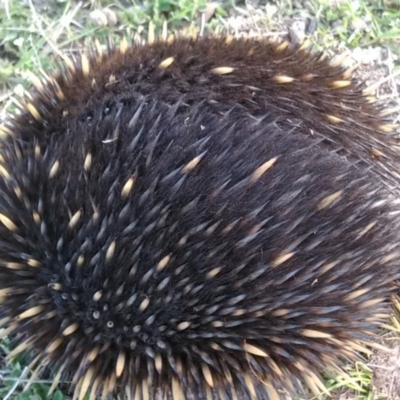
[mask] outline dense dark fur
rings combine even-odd
[[[187,41],[110,51],[110,56],[93,55],[87,71],[80,61],[45,86],[26,109],[9,128],[13,134],[2,142],[3,153],[0,206],[0,309],[8,332],[22,334],[17,338],[42,359],[74,376],[80,398],[91,385],[92,393],[125,392],[129,398],[136,390],[144,398],[162,390],[176,398],[190,391],[197,398],[205,398],[213,386],[217,395],[268,398],[299,389],[299,379],[314,387],[320,370],[340,367],[342,359],[354,357],[359,343],[368,343],[389,310],[388,300],[399,273],[399,205],[397,139],[380,131],[387,128],[377,109],[364,98],[355,82],[336,89],[344,71],[313,55],[294,49],[281,50],[266,42],[236,41],[227,44],[222,40]],[[234,67],[232,72],[209,72],[218,67]],[[172,55],[175,61],[166,67],[159,64]],[[333,124],[327,114],[341,119]],[[277,77],[296,78],[289,82]]]

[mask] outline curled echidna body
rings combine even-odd
[[[3,130],[0,189],[0,302],[2,334],[14,336],[16,347],[10,357],[26,350],[33,353],[32,369],[53,368],[58,378],[72,376],[76,399],[90,392],[92,397],[118,393],[130,398],[150,399],[163,395],[176,400],[190,394],[195,397],[272,399],[295,395],[303,383],[318,393],[320,371],[340,370],[343,360],[354,359],[371,341],[390,310],[388,301],[399,273],[399,144],[392,130],[349,73],[340,66],[306,50],[262,41],[221,39],[181,40],[139,46],[122,44],[103,54],[101,48],[70,63],[55,78],[36,80],[37,91],[23,105],[20,113]]]

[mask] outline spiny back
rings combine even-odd
[[[340,154],[375,165],[385,156],[387,164],[399,150],[397,140],[392,141],[386,137],[395,129],[380,114],[380,108],[373,104],[373,99],[363,92],[364,87],[351,77],[351,70],[347,70],[336,60],[329,60],[323,53],[317,54],[286,43],[278,44],[263,40],[259,41],[244,39],[219,38],[215,39],[192,40],[182,39],[170,42],[156,42],[150,45],[135,45],[128,47],[124,40],[119,47],[111,47],[107,53],[98,46],[92,50],[91,58],[84,57],[69,65],[45,90],[32,104],[43,118],[49,111],[53,118],[57,115],[66,117],[86,112],[90,115],[96,104],[110,104],[147,95],[171,105],[181,100],[190,105],[204,100],[213,105],[214,112],[223,111],[234,105],[242,107],[243,111],[258,118],[264,117],[267,111],[291,121],[295,125],[301,124],[305,132],[331,143]],[[399,177],[394,165],[391,171],[385,171],[385,177],[394,184]]]
[[[38,369],[47,362],[75,378],[77,396],[125,392],[128,397],[154,398],[159,391],[178,399],[189,392],[198,398],[212,396],[274,398],[295,393],[301,379],[315,391],[321,386],[317,374],[325,368],[339,370],[343,358],[355,358],[355,352],[373,340],[377,328],[389,311],[388,299],[393,292],[392,282],[399,277],[399,237],[398,141],[378,110],[342,68],[307,51],[262,41],[219,39],[206,39],[128,47],[124,44],[102,55],[100,49],[76,61],[52,80],[35,83],[38,91],[6,130],[12,134],[3,140],[0,186],[0,308],[6,333],[17,334],[21,344],[12,355],[31,348],[34,352]]]

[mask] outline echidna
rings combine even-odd
[[[36,78],[36,90],[3,130],[6,134],[1,143],[0,188],[0,284],[1,336],[12,335],[15,345],[10,358],[24,351],[33,353],[32,369],[39,372],[46,366],[54,369],[57,378],[72,377],[75,398],[120,395],[129,399],[180,398],[244,398],[270,399],[294,397],[304,384],[317,393],[323,388],[318,376],[321,371],[340,371],[345,360],[353,359],[371,343],[390,310],[390,297],[399,278],[400,149],[394,126],[387,123],[381,111],[339,63],[299,47],[262,40],[222,38],[192,40],[158,41],[144,45],[122,43],[103,52],[101,45],[73,61],[51,78]]]

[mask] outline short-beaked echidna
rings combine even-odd
[[[384,119],[383,113],[338,62],[287,43],[277,44],[263,40],[216,38],[126,45],[126,41],[103,52],[101,45],[87,55],[79,56],[53,77],[35,78],[36,89],[6,126],[1,144],[0,185],[0,286],[1,336],[12,335],[16,346],[10,357],[27,350],[33,354],[32,369],[54,368],[56,378],[72,376],[76,398],[119,393],[130,399],[153,399],[159,395],[178,399],[189,394],[195,398],[250,398],[269,399],[294,396],[304,383],[317,393],[321,388],[319,371],[340,370],[344,360],[354,359],[371,341],[390,311],[390,298],[399,275],[399,149],[395,128]]]

